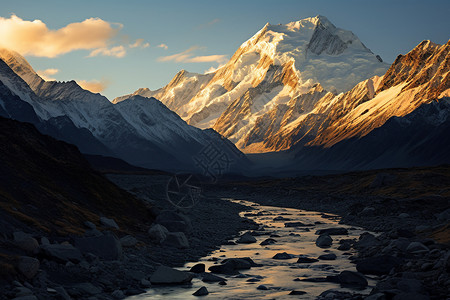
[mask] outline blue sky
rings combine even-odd
[[[57,30],[73,23],[78,23],[90,18],[99,18],[110,25],[116,34],[106,40],[107,45],[94,53],[95,48],[69,50],[47,57],[41,53],[27,53],[25,56],[35,69],[41,71],[50,69],[47,77],[59,80],[97,81],[105,87],[102,93],[111,100],[115,97],[132,92],[141,87],[156,89],[166,84],[181,69],[202,73],[212,67],[216,67],[232,55],[242,43],[264,26],[268,22],[273,24],[286,23],[321,14],[325,16],[338,27],[353,31],[365,45],[390,64],[400,52],[404,54],[426,38],[438,43],[446,43],[450,37],[450,1],[335,1],[282,1],[199,1],[133,1],[22,1],[18,0],[2,3],[0,17],[7,20],[13,14],[24,21],[41,20],[50,30]],[[184,58],[177,61],[160,58],[185,52]]]

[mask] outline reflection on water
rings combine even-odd
[[[227,285],[222,286],[217,283],[205,283],[195,277],[190,285],[182,286],[156,287],[149,289],[147,293],[127,298],[128,299],[199,299],[193,293],[202,286],[206,286],[210,294],[205,298],[220,299],[291,299],[296,297],[287,295],[293,290],[308,292],[300,299],[314,299],[325,290],[334,289],[345,291],[339,284],[328,282],[317,282],[293,281],[297,279],[324,277],[331,275],[336,275],[345,270],[355,271],[355,265],[349,262],[348,257],[353,254],[352,250],[346,252],[337,250],[339,239],[357,238],[364,231],[344,225],[338,225],[349,229],[349,235],[341,236],[333,236],[333,245],[327,249],[320,248],[315,245],[316,235],[315,230],[336,226],[338,221],[329,214],[327,218],[322,218],[323,213],[306,211],[296,209],[262,206],[247,201],[227,199],[250,206],[255,210],[240,213],[264,227],[263,235],[256,236],[257,243],[249,244],[225,245],[210,255],[201,259],[200,262],[205,263],[206,268],[227,258],[244,257],[249,257],[262,266],[240,271],[247,276],[239,276],[216,274],[227,279]],[[333,253],[337,255],[337,260],[323,260],[310,264],[296,264],[299,254],[314,258],[327,253]],[[292,259],[282,260],[271,259],[274,255],[281,252],[295,255]],[[308,224],[314,224],[314,227],[285,227],[285,222],[300,222]],[[269,237],[275,235],[276,244],[264,246],[258,244]],[[369,279],[369,286],[363,291],[357,291],[361,293],[368,293],[376,283]],[[179,270],[188,270],[197,263],[189,263]],[[265,285],[269,290],[257,290],[258,285]],[[217,262],[212,260],[217,257]]]

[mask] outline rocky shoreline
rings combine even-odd
[[[8,275],[17,278],[12,283],[5,279],[0,279],[0,299],[30,300],[41,299],[122,299],[128,296],[139,294],[151,287],[150,277],[159,266],[179,267],[190,261],[196,261],[215,249],[242,230],[255,229],[255,224],[238,216],[240,212],[248,207],[215,198],[201,198],[196,206],[190,209],[181,211],[176,209],[164,199],[158,190],[152,199],[148,199],[147,184],[139,186],[140,181],[133,175],[116,175],[119,185],[123,188],[133,190],[135,194],[145,193],[146,202],[151,202],[152,212],[157,218],[150,228],[145,228],[134,236],[121,233],[113,220],[104,218],[102,226],[96,226],[91,222],[85,222],[86,231],[83,236],[49,237],[44,236],[39,232],[16,232],[10,237],[6,236],[2,241],[10,243],[10,248],[21,247],[22,255],[15,257],[18,274],[13,269]],[[144,176],[140,178],[154,182],[167,181],[167,176]],[[163,239],[154,231],[164,220],[165,235]]]

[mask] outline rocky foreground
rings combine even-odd
[[[442,166],[431,168],[399,169],[350,173],[342,175],[312,176],[298,178],[274,180],[261,180],[225,183],[218,187],[214,187],[214,193],[251,201],[266,205],[280,206],[340,214],[342,223],[359,226],[378,233],[378,236],[367,233],[360,236],[359,240],[345,241],[345,247],[357,249],[360,254],[354,260],[357,270],[361,273],[380,280],[367,299],[447,299],[450,295],[450,189],[450,166]],[[334,295],[335,299],[362,298],[348,295]]]

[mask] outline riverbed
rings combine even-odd
[[[338,250],[340,239],[357,239],[364,230],[359,228],[338,224],[339,216],[317,212],[288,208],[265,206],[247,201],[231,199],[223,199],[248,206],[249,210],[241,212],[241,216],[252,220],[259,224],[260,229],[252,233],[258,242],[247,244],[223,245],[217,250],[195,262],[190,262],[178,270],[188,271],[194,264],[201,263],[206,264],[206,269],[226,258],[250,257],[253,261],[262,266],[240,271],[241,275],[226,275],[216,274],[226,279],[226,285],[202,282],[200,277],[192,280],[191,284],[180,286],[153,286],[146,293],[126,299],[199,299],[193,293],[204,285],[209,291],[207,298],[220,299],[292,299],[291,291],[300,291],[305,292],[301,299],[314,299],[326,290],[334,289],[338,291],[356,292],[348,289],[341,288],[339,284],[331,282],[311,282],[318,278],[336,275],[345,270],[356,271],[355,266],[349,259],[352,255],[356,254],[353,249],[346,251]],[[348,235],[332,235],[333,242],[330,248],[319,248],[315,243],[317,238],[316,231],[322,229],[338,227],[348,228]],[[335,260],[322,260],[312,263],[297,263],[298,257],[303,256],[315,259],[321,255],[333,253],[337,256]],[[357,293],[368,294],[375,285],[375,281],[367,277],[369,285],[363,290],[358,290]],[[274,259],[275,254],[285,252],[291,255],[291,259]],[[301,222],[311,226],[286,227],[285,223]],[[275,244],[261,246],[260,243],[269,238],[275,239]],[[231,241],[238,240],[238,236]]]

